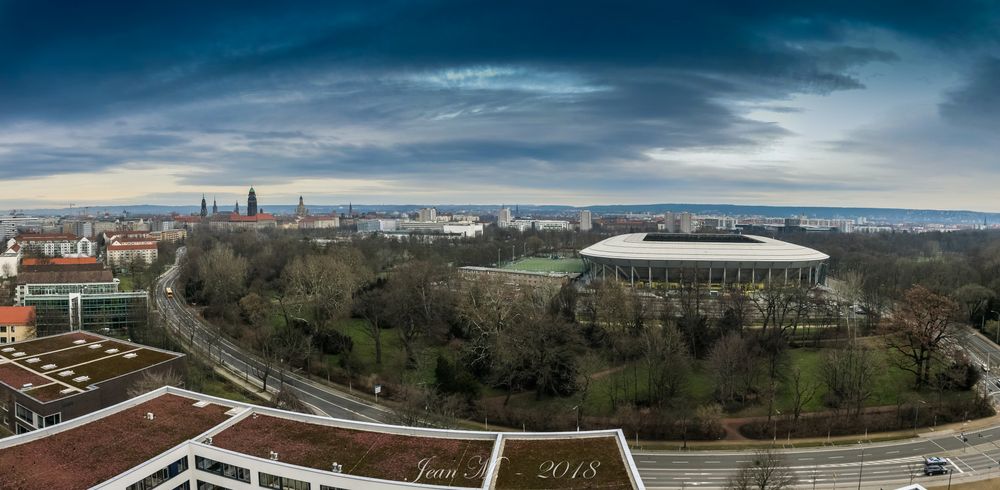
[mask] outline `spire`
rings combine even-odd
[[[235,204],[234,214],[239,214],[239,203],[238,200]]]
[[[212,212],[213,215],[218,213],[217,199],[214,195],[213,199]]]
[[[206,217],[207,215],[207,205],[204,193],[201,201],[200,216],[202,217]]]

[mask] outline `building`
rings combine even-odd
[[[258,206],[257,199],[255,191],[253,187],[251,187],[248,194],[247,209],[247,217],[255,217],[258,213]],[[238,213],[238,206],[237,211]]]
[[[15,290],[15,303],[20,306],[34,306],[36,310],[36,325],[41,336],[79,330],[112,330],[124,333],[128,328],[144,324],[147,319],[148,296],[145,291],[123,292],[119,290],[119,280],[114,278],[110,270],[74,270],[70,269],[20,273]]]
[[[421,221],[399,221],[397,225],[397,230],[407,231],[412,233],[429,234],[458,235],[464,237],[474,237],[483,235],[483,225],[478,223],[427,222]]]
[[[92,221],[86,220],[63,220],[62,225],[63,233],[84,237],[94,237],[95,235]]]
[[[67,233],[57,234],[25,234],[19,235],[8,242],[8,248],[14,243],[19,244],[26,253],[54,257],[68,257],[95,256],[97,247],[90,239]]]
[[[692,216],[690,213],[686,212],[679,213],[667,212],[664,216],[664,231],[671,233],[692,233],[694,229],[693,225]]]
[[[524,271],[496,268],[471,266],[459,267],[459,272],[462,277],[468,279],[482,278],[486,277],[495,279],[511,286],[550,287],[559,288],[580,276],[578,273]]]
[[[340,218],[334,214],[332,215],[321,215],[305,216],[298,220],[296,224],[297,228],[302,229],[322,229],[339,228],[340,224]]]
[[[499,227],[504,228],[508,227],[513,220],[513,218],[510,208],[503,207],[499,209],[497,216],[497,223]]]
[[[181,242],[185,240],[187,236],[187,230],[183,229],[167,229],[162,231],[152,232],[151,235],[155,240],[162,242]]]
[[[0,278],[7,278],[17,276],[19,272],[19,265],[23,256],[22,247],[15,243],[7,248],[0,256]]]
[[[360,233],[373,233],[395,231],[397,230],[398,220],[374,219],[359,219],[357,222],[357,231]]]
[[[2,306],[0,309],[0,344],[7,344],[32,339],[36,336],[35,319],[35,309],[32,307],[10,306]]]
[[[20,234],[25,230],[32,229],[40,230],[42,225],[41,219],[33,217],[13,216],[0,217],[0,239],[5,241]]]
[[[437,220],[437,212],[435,208],[423,208],[418,211],[418,221],[423,222],[433,222]]]
[[[296,210],[296,216],[303,217],[308,216],[308,210],[304,204],[304,199],[300,195],[298,204]]]
[[[82,417],[129,399],[128,391],[145,373],[173,371],[182,375],[185,369],[184,355],[90,333],[76,332],[0,346],[0,418],[5,426],[18,435]],[[0,475],[0,487],[9,488],[3,482],[4,477]],[[51,488],[67,488],[59,485]]]
[[[203,218],[208,216],[208,210],[207,203],[204,193],[201,200],[200,215]]]
[[[582,210],[580,213],[580,231],[583,232],[590,231],[592,228],[592,215],[591,211],[587,210]]]
[[[628,282],[633,286],[639,285],[675,287],[682,283],[703,284],[710,288],[736,284],[760,286],[775,282],[812,285],[825,283],[825,262],[830,256],[812,249],[760,236],[728,234],[691,234],[635,233],[611,237],[582,250],[580,254],[589,267],[591,276],[601,279],[616,278]]]
[[[232,401],[167,386],[72,421],[0,440],[0,487],[72,490],[92,488],[106,490],[191,489],[372,490],[548,488],[586,487],[641,490],[645,489],[622,430],[583,431],[554,433],[469,431],[407,427],[351,421],[291,412]]]
[[[142,263],[148,265],[154,263],[158,258],[158,246],[156,241],[116,240],[107,245],[106,250],[106,260],[108,265],[118,268],[125,267],[135,263]]]

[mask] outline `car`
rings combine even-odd
[[[924,466],[924,472],[927,476],[947,474],[948,473],[948,469],[941,465],[932,464]]]
[[[949,461],[944,458],[940,457],[931,456],[924,459],[924,465],[932,465],[947,466]]]

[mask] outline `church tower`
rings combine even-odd
[[[248,197],[247,210],[247,216],[256,216],[258,211],[257,200],[254,188],[252,186],[249,191]]]
[[[217,201],[215,197],[213,199],[212,213],[213,215],[218,214],[218,210]]]
[[[305,206],[303,198],[300,194],[300,196],[298,204],[296,211],[296,215],[301,217],[307,215],[308,211]]]
[[[207,216],[207,205],[204,193],[201,201],[200,216],[204,218],[205,217]]]
[[[238,215],[240,212],[238,200],[235,204],[234,213]]]

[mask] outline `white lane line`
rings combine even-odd
[[[656,461],[648,460],[641,460],[638,462],[648,464],[653,464],[657,463]]]
[[[844,457],[842,456],[830,456],[829,459],[841,459]]]
[[[670,461],[673,463],[681,464],[685,464],[689,462],[687,461]]]
[[[799,458],[800,461],[810,461],[814,460],[814,458],[810,458],[812,457],[808,458]]]
[[[895,454],[899,453],[898,449],[897,451],[889,451],[885,454]]]
[[[706,464],[717,464],[721,463],[721,461],[705,461]]]
[[[953,463],[951,458],[946,458],[946,462],[947,460],[953,468],[954,467],[959,473],[964,473],[964,472],[957,464]]]

